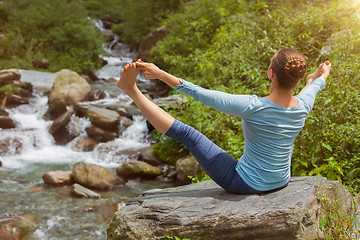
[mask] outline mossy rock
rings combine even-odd
[[[148,179],[154,178],[162,174],[161,168],[153,166],[145,162],[139,161],[130,161],[125,163],[118,167],[116,171],[118,175],[119,176],[126,179],[133,179],[137,178]]]

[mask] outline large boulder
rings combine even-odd
[[[111,190],[117,187],[124,185],[124,181],[114,173],[108,169],[94,164],[90,164],[82,162],[78,162],[73,165],[72,177],[73,176],[75,182],[81,185],[91,189],[106,190]]]
[[[260,194],[236,194],[228,193],[212,181],[208,181],[179,187],[161,190],[160,189],[147,191],[140,197],[130,201],[116,212],[107,230],[107,240],[128,240],[132,239],[141,240],[150,239],[165,240],[169,236],[176,236],[193,240],[210,239],[258,240],[263,239],[273,240],[306,239],[324,238],[323,230],[319,225],[319,218],[322,213],[322,202],[318,200],[318,196],[327,195],[330,199],[337,200],[338,210],[347,213],[351,205],[351,194],[337,181],[329,181],[321,177],[296,177],[291,179],[289,185],[283,189]]]
[[[140,161],[129,161],[124,163],[116,169],[117,175],[124,179],[135,179],[141,177],[139,178],[147,179],[154,178],[160,175],[162,172],[160,168],[156,167],[144,162]]]
[[[49,104],[57,98],[63,99],[67,105],[73,105],[78,102],[83,101],[90,94],[91,88],[89,84],[85,79],[75,72],[70,70],[64,69],[60,71],[55,79],[49,95]]]
[[[179,159],[176,164],[176,168],[177,176],[178,181],[182,184],[187,184],[191,183],[191,178],[190,180],[189,176],[194,177],[201,171],[201,167],[200,166],[194,157],[190,155],[184,157]]]
[[[57,187],[58,186],[68,185],[72,185],[73,183],[72,171],[51,171],[46,173],[42,176],[44,183],[48,185]]]
[[[15,80],[20,80],[21,74],[19,70],[15,69],[7,69],[3,70],[0,70],[0,87],[6,84],[10,83]]]
[[[87,114],[92,124],[105,130],[107,130],[117,132],[119,127],[120,115],[115,111],[103,108],[99,108],[94,106],[89,106],[88,111],[87,109]]]

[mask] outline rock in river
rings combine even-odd
[[[149,239],[166,240],[168,236],[176,236],[193,240],[207,239],[220,240],[229,239],[240,240],[258,240],[262,239],[273,240],[315,239],[324,237],[323,229],[319,227],[319,218],[323,213],[322,202],[316,197],[325,195],[332,199],[337,200],[339,210],[346,214],[351,205],[351,194],[337,181],[330,181],[320,177],[293,177],[286,188],[261,194],[236,194],[228,193],[212,181],[208,181],[179,187],[161,190],[160,189],[147,191],[141,196],[130,201],[116,212],[107,231],[107,240],[142,240]]]
[[[45,173],[42,177],[44,182],[49,185],[54,186],[70,185],[73,184],[72,171],[52,171]]]
[[[91,88],[89,84],[85,79],[75,72],[71,71],[72,70],[62,69],[58,74],[54,81],[49,97],[50,104],[54,99],[59,98],[63,99],[67,105],[72,105],[85,99],[90,94]]]
[[[121,177],[125,179],[128,179],[143,178],[145,179],[154,178],[160,175],[162,172],[160,168],[156,167],[144,162],[140,161],[129,161],[124,163],[116,169],[117,174]]]
[[[84,186],[91,189],[110,190],[119,186],[124,185],[124,181],[114,173],[108,169],[94,164],[90,164],[82,162],[78,162],[73,165],[72,177],[73,176],[75,182]]]

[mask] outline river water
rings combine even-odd
[[[6,224],[16,228],[24,240],[41,239],[39,240],[106,239],[106,229],[119,204],[122,204],[139,195],[146,190],[157,188],[166,188],[174,185],[155,181],[146,181],[140,182],[130,181],[123,187],[114,191],[100,192],[102,199],[87,199],[75,198],[70,195],[71,186],[60,187],[56,188],[44,186],[42,176],[45,172],[59,170],[67,171],[72,170],[73,163],[81,161],[98,164],[114,171],[120,164],[129,158],[125,155],[116,155],[120,150],[139,149],[150,146],[145,119],[141,115],[134,117],[134,124],[125,131],[119,138],[107,143],[100,144],[91,152],[76,152],[71,149],[71,143],[64,146],[55,145],[53,136],[47,131],[53,122],[42,120],[47,108],[48,97],[43,93],[50,89],[56,74],[22,70],[22,81],[32,82],[35,88],[33,97],[30,105],[24,105],[11,109],[7,109],[12,119],[18,122],[17,128],[12,130],[0,130],[0,140],[9,137],[13,139],[18,138],[23,146],[18,154],[14,148],[0,159],[3,165],[0,169],[0,226]],[[121,69],[128,63],[133,61],[134,55],[122,45],[123,56],[116,56],[104,57],[108,64],[96,72],[97,76],[106,79],[111,77],[119,80]],[[91,87],[105,90],[107,97],[91,104],[114,106],[120,103],[130,103],[130,99],[113,83],[100,82],[93,83]],[[77,118],[78,127],[82,129],[81,134],[86,134],[84,129],[91,124],[86,118]],[[112,150],[100,151],[99,149],[108,147]],[[139,75],[142,80],[147,81]]]

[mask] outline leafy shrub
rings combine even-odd
[[[100,32],[96,30],[87,19],[86,12],[82,5],[75,1],[57,0],[59,1],[39,0],[30,1],[24,0],[15,1],[5,0],[0,5],[0,12],[4,13],[6,17],[1,18],[0,21],[4,23],[3,27],[4,37],[0,38],[0,50],[3,54],[0,68],[11,67],[32,69],[34,62],[41,61],[42,58],[48,58],[50,63],[49,71],[57,71],[63,68],[71,69],[80,73],[87,73],[100,65],[99,54],[103,52],[102,45],[102,38]]]

